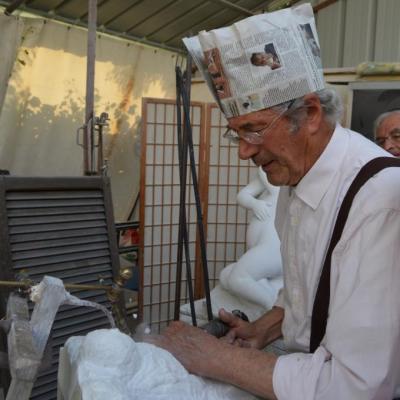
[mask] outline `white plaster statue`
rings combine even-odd
[[[265,172],[259,167],[257,177],[239,192],[237,196],[238,204],[252,211],[253,215],[248,227],[246,240],[247,250],[236,262],[229,265],[222,270],[220,276],[220,283],[222,287],[232,294],[268,309],[272,307],[276,299],[278,291],[282,286],[282,265],[280,251],[280,242],[276,232],[274,224],[276,204],[279,188],[270,184],[267,179]]]

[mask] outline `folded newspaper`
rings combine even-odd
[[[273,106],[324,88],[324,83],[319,43],[311,4],[303,4],[299,6],[250,17],[233,24],[232,26],[213,30],[208,32],[202,31],[197,36],[183,39],[184,43],[202,74],[216,101],[227,118],[246,114]]]

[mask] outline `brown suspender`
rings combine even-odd
[[[328,312],[330,299],[330,281],[331,259],[332,253],[341,236],[355,195],[368,179],[383,169],[389,167],[400,167],[400,159],[388,157],[379,157],[372,160],[362,167],[347,191],[339,211],[326,256],[322,270],[313,306],[311,322],[310,352],[314,352],[317,349],[325,334],[328,316]]]

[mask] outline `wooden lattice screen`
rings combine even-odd
[[[173,319],[174,309],[176,265],[179,212],[179,173],[176,125],[176,108],[173,101],[146,98],[143,102],[140,219],[140,255],[141,281],[139,297],[139,308],[142,319],[151,324],[153,330],[159,330]],[[245,251],[245,239],[248,213],[237,205],[236,196],[239,189],[248,183],[257,170],[248,162],[240,161],[237,155],[237,147],[229,144],[222,136],[226,121],[216,105],[192,103],[191,109],[194,149],[197,166],[200,194],[207,240],[207,256],[211,289],[217,284],[220,271],[225,266],[236,260]],[[196,298],[203,297],[203,290],[199,248],[197,237],[195,201],[189,171],[186,197],[191,269]],[[182,304],[189,300],[184,266],[181,293]]]
[[[231,144],[223,136],[227,123],[225,118],[216,105],[207,105],[207,123],[206,133],[209,137],[209,170],[207,216],[207,250],[210,281],[210,286],[214,287],[218,282],[219,275],[222,269],[239,258],[245,250],[246,229],[249,217],[248,211],[237,205],[236,197],[239,190],[250,182],[257,169],[247,161],[240,160],[237,153],[237,146]]]

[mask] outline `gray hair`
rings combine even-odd
[[[394,110],[392,111],[386,112],[378,116],[373,125],[373,131],[374,137],[376,140],[376,136],[378,129],[379,131],[380,126],[386,118],[390,117],[390,116],[398,114],[400,115],[400,110]]]
[[[330,88],[326,88],[314,93],[319,97],[319,98],[325,118],[333,126],[342,119],[343,112],[343,107],[341,99],[336,90]],[[303,96],[294,100],[283,103],[271,108],[279,113],[285,112],[290,106],[288,117],[292,125],[292,132],[297,132],[306,115],[303,107],[307,105]],[[293,102],[293,104],[289,105]]]

